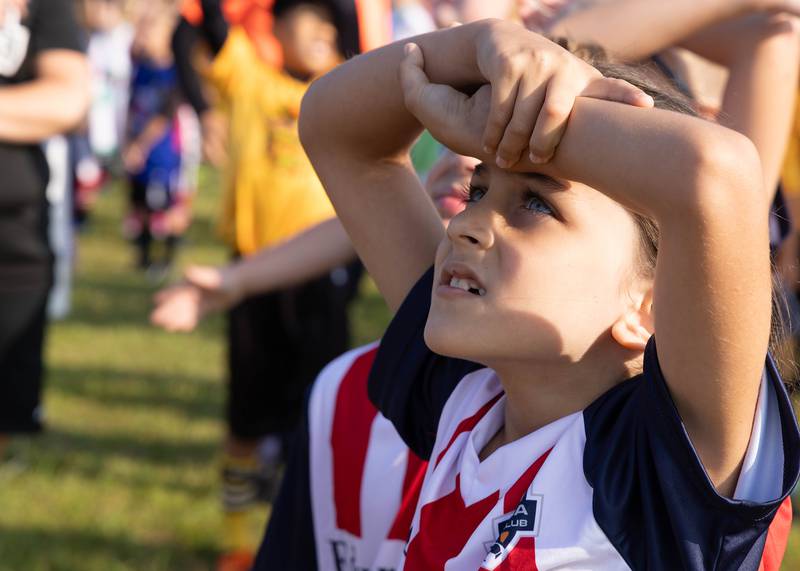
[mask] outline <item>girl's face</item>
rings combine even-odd
[[[599,192],[578,183],[559,181],[541,175],[512,173],[483,163],[475,169],[470,186],[470,197],[466,209],[452,220],[437,251],[432,302],[424,336],[430,348],[441,354],[472,360],[494,368],[510,362],[578,362],[597,344],[612,343],[610,328],[634,304],[629,290],[636,272],[638,233],[634,220],[623,207]]]

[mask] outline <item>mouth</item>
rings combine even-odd
[[[446,268],[442,273],[440,285],[453,289],[461,290],[470,294],[482,297],[486,295],[486,290],[474,274],[467,267],[453,265]]]

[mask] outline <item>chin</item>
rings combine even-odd
[[[443,356],[479,362],[479,358],[477,348],[472,346],[476,338],[469,333],[475,329],[462,323],[455,323],[451,320],[429,315],[424,332],[424,339],[426,344],[431,351]]]

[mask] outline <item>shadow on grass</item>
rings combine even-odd
[[[10,528],[0,526],[0,571],[34,570],[51,571],[109,571],[119,569],[158,571],[165,570],[198,571],[211,569],[216,552],[209,545],[191,549],[174,541],[155,539],[151,542],[139,542],[123,536],[106,534],[84,530],[44,530],[32,528]]]
[[[182,416],[194,419],[217,419],[222,417],[224,411],[221,402],[222,389],[221,385],[198,381],[196,378],[178,373],[165,373],[128,371],[111,368],[69,368],[58,366],[48,370],[49,389],[66,395],[83,398],[115,406],[138,408],[164,407],[173,409]]]
[[[153,297],[157,290],[174,282],[165,282],[159,286],[147,283],[143,277],[129,274],[84,276],[77,280],[73,296],[73,307],[66,323],[76,323],[99,327],[131,326],[154,333],[165,333],[149,323],[149,317],[154,308]],[[208,316],[190,335],[218,338],[223,330],[221,316]]]
[[[205,465],[212,461],[220,443],[211,440],[195,442],[182,439],[167,439],[162,436],[154,437],[144,437],[131,434],[113,433],[109,434],[87,433],[56,428],[47,428],[43,434],[35,440],[35,455],[54,463],[70,469],[80,464],[84,474],[93,477],[102,476],[108,459],[124,458],[155,466],[173,467]]]

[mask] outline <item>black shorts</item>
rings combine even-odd
[[[229,312],[229,370],[230,376],[227,418],[231,434],[242,439],[257,439],[269,434],[284,434],[294,429],[300,416],[306,389],[325,365],[349,348],[349,325],[346,308],[353,295],[361,272],[360,266],[336,271],[330,275],[293,288],[247,299]]]
[[[31,291],[0,292],[0,368],[0,434],[39,432],[42,428],[40,402],[43,372],[42,354],[46,319],[47,288],[42,287]]]

